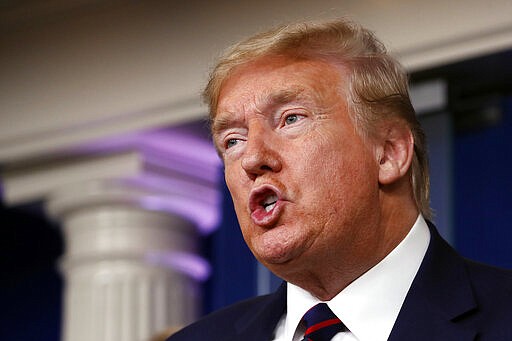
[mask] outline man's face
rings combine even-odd
[[[373,146],[359,135],[348,113],[345,91],[347,84],[342,68],[320,61],[298,61],[280,57],[265,57],[238,68],[223,85],[213,125],[214,141],[222,156],[225,166],[225,178],[230,191],[245,241],[258,259],[273,271],[285,279],[297,271],[310,271],[319,265],[339,267],[340,271],[360,266],[378,245],[381,236],[378,227],[379,204],[378,167]]]

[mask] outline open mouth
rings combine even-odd
[[[250,195],[249,202],[249,208],[253,221],[258,225],[263,226],[267,226],[273,223],[277,219],[279,218],[282,204],[282,199],[279,190],[273,186],[269,185],[263,185],[253,190]]]

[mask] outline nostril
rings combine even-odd
[[[272,172],[278,172],[280,169],[280,163],[276,158],[271,158],[267,157],[250,158],[242,160],[242,167],[245,171],[248,174],[252,177],[256,177],[265,173]]]
[[[253,139],[252,143],[248,142],[244,150],[241,162],[241,165],[245,172],[251,176],[257,176],[269,172],[276,172],[280,171],[281,165],[280,156],[278,152],[268,143]]]

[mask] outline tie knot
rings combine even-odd
[[[319,303],[306,312],[302,319],[306,327],[306,331],[304,337],[304,341],[327,341],[331,340],[333,336],[342,331],[345,330],[345,327],[338,317],[337,317],[325,303]]]

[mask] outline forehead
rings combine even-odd
[[[334,100],[339,100],[347,87],[347,79],[344,67],[320,60],[300,60],[288,57],[278,56],[270,57],[263,57],[235,68],[224,82],[220,90],[217,105],[213,118],[213,123],[224,116],[236,113],[262,110],[269,106],[277,106],[296,101],[312,105],[322,105]]]

